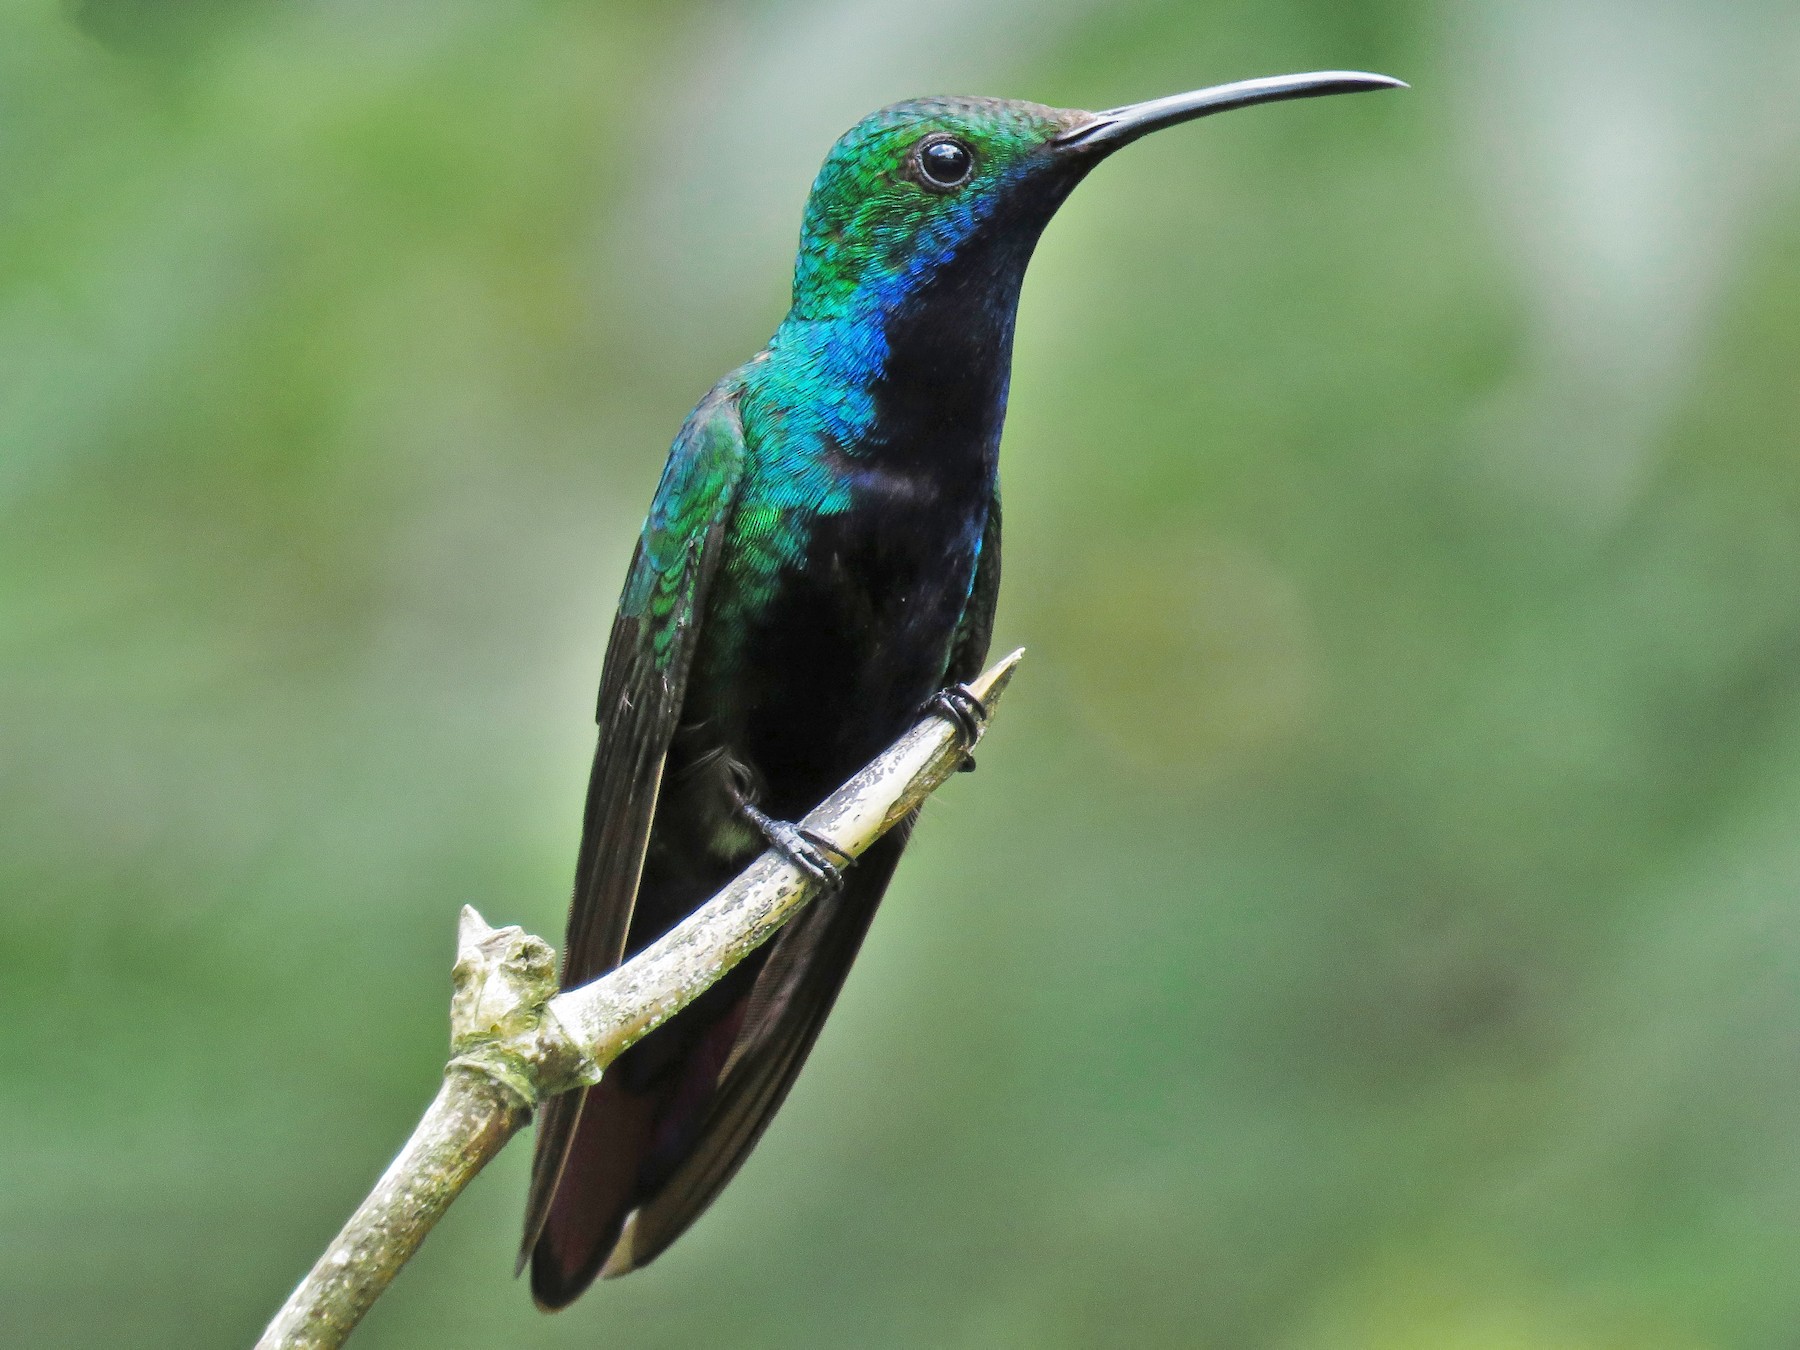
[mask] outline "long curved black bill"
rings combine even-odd
[[[1052,143],[1063,149],[1108,152],[1156,130],[1212,114],[1266,102],[1407,87],[1405,82],[1379,74],[1345,71],[1327,71],[1245,80],[1094,113],[1094,119],[1062,133]]]

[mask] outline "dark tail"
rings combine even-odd
[[[621,1056],[581,1103],[574,1094],[550,1102],[539,1138],[554,1137],[569,1126],[564,1113],[579,1112],[568,1151],[530,1256],[534,1299],[547,1311],[565,1307],[599,1275],[618,1276],[649,1263],[691,1225],[740,1167],[790,1089],[842,985],[910,833],[909,821],[881,840],[848,871],[842,892],[816,900],[773,941],[677,1016]]]

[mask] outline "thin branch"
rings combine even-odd
[[[557,993],[552,947],[516,927],[494,930],[470,907],[461,914],[451,1013],[452,1053],[440,1091],[402,1151],[262,1335],[256,1350],[332,1350],[341,1345],[467,1184],[526,1122],[537,1102],[598,1080],[607,1063],[701,994],[789,920],[817,890],[812,877],[771,849],[685,921],[620,968],[578,989]],[[958,769],[965,752],[958,730],[944,717],[930,714],[805,818],[804,825],[855,858],[914,810]],[[1023,655],[1014,651],[969,686],[991,713]]]

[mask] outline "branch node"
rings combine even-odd
[[[495,930],[471,907],[465,906],[459,921],[458,953],[453,970],[454,991],[451,1008],[452,1052],[463,1055],[476,1046],[510,1038],[527,1029],[556,990],[554,950],[546,942],[514,925]]]
[[[534,1111],[539,1099],[529,1069],[521,1065],[517,1055],[497,1046],[487,1046],[452,1058],[445,1066],[445,1076],[461,1071],[484,1077],[510,1096],[522,1110],[528,1113]]]
[[[493,929],[473,907],[464,906],[459,920],[457,959],[452,971],[454,988],[451,1007],[451,1059],[446,1071],[460,1069],[485,1075],[515,1097],[528,1110],[570,1082],[585,1077],[587,1058],[567,1035],[560,1021],[546,1015],[546,1004],[557,991],[554,950],[544,941],[515,926]]]

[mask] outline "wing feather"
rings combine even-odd
[[[944,680],[946,684],[968,682],[984,668],[993,630],[1001,573],[1001,506],[998,485],[996,481],[978,547],[976,563],[964,609],[954,635]]]
[[[742,428],[731,393],[721,387],[698,406],[675,441],[633,558],[608,645],[596,711],[599,735],[587,796],[563,961],[563,987],[578,985],[615,967],[622,957],[641,876],[668,748],[679,719],[709,584],[716,571],[746,457]],[[539,1121],[520,1266],[541,1232],[577,1125],[584,1093],[577,1091],[546,1102]]]
[[[758,973],[734,1051],[718,1083],[704,1126],[686,1159],[648,1201],[633,1212],[601,1274],[613,1278],[648,1264],[686,1230],[737,1171],[787,1095],[841,989],[906,842],[913,822],[908,818],[860,858],[837,895],[815,899],[774,941],[766,966]]]

